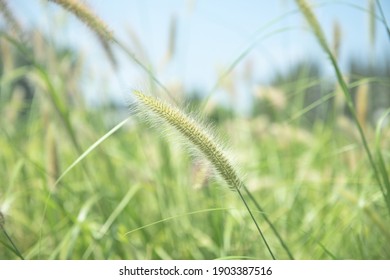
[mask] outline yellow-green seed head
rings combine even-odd
[[[242,183],[238,176],[236,171],[222,148],[206,129],[194,119],[187,115],[178,108],[150,96],[145,95],[139,91],[134,91],[134,93],[142,107],[142,114],[146,110],[149,116],[160,118],[160,120],[174,128],[210,161],[217,172],[232,189],[238,189],[241,187]]]

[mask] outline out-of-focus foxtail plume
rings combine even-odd
[[[111,30],[107,26],[97,15],[95,15],[87,5],[80,1],[74,0],[49,0],[61,6],[73,14],[83,22],[93,31],[104,39],[109,41],[113,40],[113,34]]]
[[[112,50],[112,46],[108,43],[114,40],[113,33],[107,26],[92,10],[88,5],[83,2],[75,0],[49,0],[61,6],[73,14],[83,22],[97,35],[99,43],[100,43],[105,53],[113,68],[116,70],[118,65],[116,59]]]
[[[10,8],[9,8],[6,0],[0,0],[0,13],[4,18],[12,33],[17,35],[20,36],[22,35],[22,29],[21,25],[17,19],[14,15]]]
[[[46,156],[47,184],[50,190],[51,191],[55,191],[56,181],[59,176],[60,172],[59,167],[59,160],[58,155],[57,142],[54,133],[53,129],[54,131],[53,123],[49,123],[48,126],[48,132],[46,135]]]
[[[336,59],[338,59],[339,58],[341,42],[342,32],[340,25],[336,20],[333,25],[333,52]]]
[[[172,16],[170,20],[169,31],[168,43],[167,50],[162,62],[162,68],[166,67],[172,59],[175,54],[176,49],[177,29],[177,21],[176,16]]]
[[[37,61],[42,61],[47,59],[47,48],[46,43],[44,37],[41,32],[37,30],[33,30],[32,35],[32,42],[34,57]]]
[[[376,34],[376,14],[375,10],[376,10],[375,0],[369,0],[368,2],[369,8],[368,6],[369,14],[369,35],[371,47],[374,48],[375,44]]]
[[[369,84],[365,83],[359,86],[357,90],[356,97],[356,107],[357,117],[363,129],[367,128],[366,127],[367,118],[368,104],[369,98],[368,100]]]
[[[2,60],[2,65],[4,73],[5,72],[11,71],[14,68],[15,64],[14,58],[12,54],[11,48],[8,42],[4,38],[0,38],[0,56]]]
[[[255,97],[268,103],[276,110],[280,111],[285,109],[287,104],[286,94],[280,89],[275,87],[267,86],[256,86],[254,90],[254,93]]]
[[[176,16],[172,16],[171,18],[169,34],[169,42],[167,55],[170,60],[173,56],[175,52],[176,48],[177,29],[177,21]]]

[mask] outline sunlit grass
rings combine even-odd
[[[149,128],[132,114],[113,124],[105,107],[88,108],[83,104],[79,76],[71,76],[78,69],[71,56],[64,56],[46,44],[47,58],[38,57],[40,43],[23,44],[9,31],[1,33],[1,57],[11,59],[14,63],[4,62],[0,83],[0,218],[0,259],[268,259],[271,255],[259,237],[256,226],[237,195],[215,179],[212,166],[199,157],[187,152],[174,136],[162,137],[160,132]],[[342,259],[390,259],[390,234],[388,205],[390,132],[388,122],[389,110],[383,112],[378,122],[367,121],[367,93],[357,93],[358,110],[352,118],[343,112],[346,101],[354,109],[351,90],[374,82],[388,89],[388,79],[381,77],[360,77],[350,82],[340,75],[338,80],[342,87],[324,85],[325,78],[311,75],[310,65],[305,65],[302,72],[292,73],[293,79],[270,87],[259,89],[253,115],[244,116],[233,113],[213,124],[228,142],[235,157],[234,167],[238,166],[248,190],[243,195],[275,255],[279,259]],[[27,100],[21,94],[20,79],[33,87],[35,93]],[[250,47],[226,71],[227,76],[251,49]],[[322,47],[330,53],[326,40],[316,33]],[[206,102],[196,107],[203,116]],[[153,81],[158,81],[151,71],[146,71]],[[22,58],[27,62],[20,66],[17,62]],[[335,59],[332,65],[338,70]],[[367,150],[372,158],[367,160]],[[356,128],[363,121],[364,127]]]

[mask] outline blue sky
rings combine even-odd
[[[324,65],[329,65],[328,61],[310,32],[307,31],[306,24],[294,1],[288,0],[263,1],[215,0],[211,1],[203,0],[130,1],[120,0],[115,1],[91,0],[88,3],[122,41],[126,42],[145,63],[153,67],[157,77],[167,86],[179,83],[188,91],[199,89],[207,92],[212,89],[221,73],[249,46],[255,44],[253,50],[235,67],[235,75],[240,76],[250,63],[253,70],[253,83],[266,83],[275,73],[285,71],[296,62],[306,58],[314,58]],[[46,1],[14,0],[8,2],[25,25],[36,25],[59,41],[81,49],[85,55],[94,81],[86,90],[88,95],[97,96],[96,91],[103,95],[122,98],[128,95],[130,89],[138,86],[144,82],[146,76],[142,70],[123,56],[118,57],[121,61],[119,75],[111,69],[93,35],[84,25],[52,3],[47,4]],[[390,43],[382,23],[377,21],[375,46],[371,48],[369,40],[369,17],[367,11],[361,11],[358,7],[367,10],[369,0],[355,1],[311,1],[315,6],[314,10],[330,42],[332,38],[333,23],[338,22],[342,31],[341,59],[342,65],[352,56],[360,57],[366,62],[373,53],[379,62]],[[167,52],[170,24],[173,18],[177,19],[177,32],[174,55],[169,64],[164,64],[164,59]],[[390,1],[381,1],[387,21],[390,21]],[[138,51],[129,34],[130,30],[136,36],[142,46],[142,52]],[[240,94],[245,95],[248,89],[243,89]],[[332,71],[324,71],[330,75]]]

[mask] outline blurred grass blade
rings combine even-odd
[[[0,36],[4,38],[15,47],[32,66],[34,71],[32,73],[42,80],[44,85],[46,86],[44,92],[47,93],[48,98],[52,104],[55,111],[65,126],[67,132],[72,141],[73,144],[78,152],[81,153],[81,149],[79,144],[75,133],[69,118],[69,113],[68,109],[62,101],[59,94],[56,89],[52,82],[51,78],[48,73],[47,69],[46,69],[34,59],[30,50],[22,43],[8,34],[4,32],[0,31]]]
[[[120,128],[128,121],[129,117],[128,117],[118,124],[104,135],[100,138],[94,143],[84,152],[65,170],[55,182],[55,186],[60,182],[65,175],[69,172],[79,163],[90,153],[105,140]]]
[[[3,215],[0,211],[0,220],[1,218],[0,224],[0,228],[1,230],[4,234],[6,238],[9,242],[11,245],[6,244],[6,243],[1,240],[0,241],[4,246],[16,254],[20,259],[24,260],[24,258],[23,256],[12,239],[8,234],[5,228],[4,227],[4,220]]]
[[[376,28],[375,11],[376,7],[375,4],[375,0],[369,0],[368,4],[369,6],[368,11],[369,9],[369,35],[371,47],[374,49],[376,38]]]
[[[154,225],[172,220],[178,218],[187,216],[192,215],[209,212],[218,211],[223,211],[230,210],[230,208],[213,208],[209,209],[205,209],[192,212],[178,215],[173,216],[162,219],[161,220],[150,223],[132,230],[125,233],[125,236],[135,232]]]
[[[390,41],[390,29],[387,23],[386,18],[383,11],[382,7],[380,3],[380,0],[375,1],[377,2],[378,7],[381,14],[382,20],[388,35]]]
[[[126,194],[112,213],[101,228],[98,233],[97,239],[98,238],[99,239],[103,237],[106,233],[115,220],[128,204],[129,202],[134,196],[140,188],[140,187],[141,186],[137,185],[134,187],[130,188]]]
[[[383,127],[386,119],[389,118],[390,113],[390,109],[388,109],[382,116],[378,122],[376,129],[376,140],[375,147],[377,160],[378,162],[379,170],[382,176],[384,184],[384,189],[386,190],[382,190],[384,197],[385,195],[387,206],[390,212],[390,182],[387,168],[383,157],[381,148],[382,130]]]

